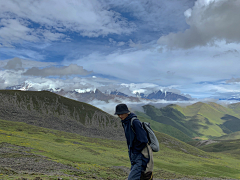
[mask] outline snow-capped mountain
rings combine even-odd
[[[151,94],[146,95],[143,93],[136,93],[137,96],[142,98],[154,100],[163,99],[169,101],[175,101],[179,100],[182,101],[180,100],[186,101],[190,100],[189,98],[182,95],[177,94],[172,92],[166,92],[168,91],[162,92],[160,89],[159,91],[150,93]]]
[[[5,88],[8,90],[18,90],[25,91],[34,90],[32,89],[33,85],[30,83],[25,82],[19,85],[12,86]]]
[[[9,87],[5,89],[17,90],[28,91],[48,91],[73,99],[83,102],[89,103],[94,100],[99,101],[110,102],[108,101],[121,102],[128,101],[132,102],[149,101],[149,102],[158,100],[175,101],[186,101],[190,100],[190,98],[176,93],[160,90],[156,91],[155,89],[151,90],[150,88],[146,89],[142,88],[142,89],[131,88],[124,86],[119,88],[119,90],[113,89],[112,91],[110,88],[105,91],[104,92],[104,88],[100,89],[94,88],[76,89],[68,90],[64,90],[64,88],[39,88],[39,86],[31,83],[25,82],[24,84]],[[106,86],[105,89],[107,88]]]
[[[129,97],[129,96],[123,93],[116,90],[115,91],[111,91],[110,94],[112,95],[116,95],[120,96]]]

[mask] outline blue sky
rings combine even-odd
[[[128,84],[135,84],[135,88],[143,88],[154,87],[154,89],[165,89],[190,95],[194,98],[229,98],[240,95],[240,71],[239,54],[240,48],[239,44],[240,40],[240,1],[230,0],[136,0],[129,1],[125,0],[44,0],[40,1],[36,0],[21,1],[3,0],[0,4],[0,89],[26,82],[30,82],[38,87],[69,87],[69,82],[74,83],[74,88],[90,88],[107,87],[116,88],[123,83]]]

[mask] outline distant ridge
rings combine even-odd
[[[226,135],[235,132],[240,131],[240,103],[232,104],[227,107],[222,106],[213,102],[206,103],[198,102],[191,105],[184,107],[178,105],[172,104],[165,107],[159,109],[153,106],[147,105],[143,106],[146,114],[153,120],[157,122],[172,126],[176,128],[184,133],[188,136],[192,138],[199,139],[212,139]]]
[[[182,95],[177,94],[172,92],[168,92],[166,91],[164,92],[160,90],[159,91],[153,92],[147,95],[143,94],[145,93],[136,94],[142,98],[154,100],[161,99],[169,101],[178,101],[176,100],[184,101],[188,101],[191,99]]]
[[[109,138],[110,139],[123,140],[124,138],[122,127],[119,120],[115,117],[110,115],[103,111],[91,105],[81,102],[66,98],[51,92],[45,91],[28,91],[6,90],[0,90],[0,119],[22,122],[32,125],[75,133],[86,136],[91,137]]]

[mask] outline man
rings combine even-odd
[[[153,161],[152,160],[152,150],[150,146],[148,144],[148,140],[146,131],[142,128],[142,123],[137,119],[134,119],[131,127],[131,119],[135,117],[136,118],[138,117],[135,114],[130,112],[126,104],[120,104],[116,106],[116,110],[115,115],[118,115],[121,120],[122,120],[122,124],[125,132],[125,136],[127,141],[129,157],[131,162],[131,169],[130,173],[128,177],[128,180],[152,180]]]

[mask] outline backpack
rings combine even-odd
[[[150,147],[151,147],[153,152],[158,152],[159,150],[159,144],[158,140],[150,126],[150,123],[146,122],[141,122],[142,125],[144,130],[147,132],[147,136],[149,143]],[[134,133],[136,132],[133,129],[133,128],[132,124],[135,119],[138,119],[135,117],[134,116],[131,120],[131,127]]]

